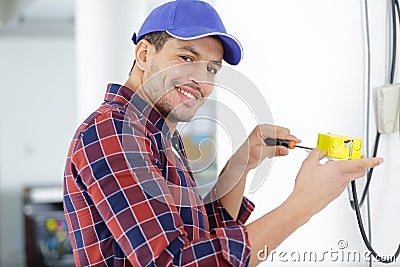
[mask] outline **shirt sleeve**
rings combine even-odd
[[[243,197],[237,220],[234,220],[221,203],[219,198],[205,205],[207,213],[210,226],[211,229],[216,228],[231,226],[237,225],[241,225],[243,226],[251,214],[254,209],[254,204],[250,200],[245,197]]]
[[[80,153],[73,154],[72,161],[79,174],[80,183],[87,191],[97,211],[106,224],[109,231],[133,266],[169,266],[173,265],[186,266],[192,265],[201,266],[247,266],[250,256],[250,247],[245,226],[241,223],[229,225],[224,218],[219,219],[218,227],[213,229],[206,238],[189,241],[186,233],[169,185],[158,167],[159,161],[153,156],[155,145],[142,122],[131,121],[127,127],[124,115],[117,112],[107,112],[96,117],[95,123],[86,130],[78,141],[78,149]],[[244,209],[240,217],[240,221],[245,220],[246,212]],[[215,207],[223,212],[222,207],[217,203]],[[245,210],[250,206],[244,203]]]

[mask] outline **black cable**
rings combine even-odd
[[[374,168],[370,168],[367,174],[367,179],[362,195],[359,205],[360,206],[362,206],[364,202],[366,196],[368,192]],[[371,157],[376,157],[377,155],[378,147],[381,134],[378,132],[377,131],[376,135],[374,147],[373,156]],[[352,206],[354,206],[353,204]]]
[[[366,131],[367,145],[368,145],[367,150],[367,156],[369,156],[369,123],[370,107],[371,99],[370,101],[371,83],[371,55],[370,32],[369,26],[368,5],[368,0],[364,0],[365,18],[366,35],[367,49],[367,90],[368,90],[367,94],[367,98],[368,104],[367,102]],[[371,216],[369,206],[369,194],[368,196],[368,211],[367,215],[368,221],[368,233],[369,241],[370,243],[372,239],[371,220]],[[369,263],[369,267],[372,267],[372,263],[371,256],[369,256],[370,259]],[[354,210],[354,205],[356,205],[353,196],[353,204],[352,206]],[[349,191],[353,192],[355,191],[351,190]],[[363,224],[361,224],[361,227],[363,227]],[[358,202],[357,197],[356,200]],[[360,228],[360,224],[359,222],[359,226]]]
[[[355,204],[354,206],[359,227],[360,231],[361,234],[365,244],[370,252],[379,262],[386,263],[390,263],[394,262],[399,255],[400,253],[400,244],[393,256],[379,256],[372,247],[366,235],[362,220],[360,209],[360,207],[358,204],[357,194],[355,181],[352,181],[351,184],[353,196]]]
[[[399,18],[399,24],[400,26],[400,11],[399,4],[398,0],[391,0],[392,6],[392,55],[390,71],[389,83],[392,84],[394,83],[395,69],[396,65],[397,49],[397,25],[396,18]],[[367,178],[359,205],[362,206],[364,202],[366,196],[369,190],[370,183],[372,179],[372,176],[374,168],[371,168],[367,173]],[[381,134],[377,130],[375,140],[374,149],[372,157],[376,157],[379,145],[380,136]],[[354,203],[351,203],[352,208],[354,209]],[[400,115],[399,117],[399,124],[400,122]],[[397,10],[397,15],[395,14]]]
[[[400,243],[397,249],[393,256],[382,256],[378,255],[372,247],[371,243],[366,234],[364,227],[360,210],[360,207],[363,203],[368,192],[373,172],[373,167],[367,172],[367,181],[363,191],[362,197],[360,202],[358,202],[357,190],[355,181],[351,181],[351,188],[353,199],[352,207],[355,211],[360,232],[363,240],[366,246],[371,253],[372,256],[376,258],[379,262],[384,263],[391,263],[396,260],[400,253]],[[400,11],[399,4],[398,0],[392,0],[392,24],[393,22],[392,31],[392,58],[390,76],[390,84],[392,84],[394,80],[396,63],[397,43],[396,16],[399,20],[399,26],[400,24]],[[375,142],[374,146],[373,157],[376,157],[379,145],[380,135],[382,135],[377,130]],[[370,265],[373,264],[371,260]],[[395,15],[397,10],[397,16]]]
[[[399,10],[399,5],[398,0],[392,0],[392,60],[389,83],[393,85],[394,79],[396,62],[397,46],[397,35],[396,16],[400,21]],[[397,10],[397,16],[396,15],[396,8]]]

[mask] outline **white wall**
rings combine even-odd
[[[290,128],[291,132],[302,140],[305,146],[316,146],[317,133],[325,133],[329,132],[363,138],[364,99],[366,87],[366,65],[363,1],[334,0],[280,1],[222,1],[216,1],[216,6],[224,20],[225,25],[230,32],[235,34],[243,44],[245,53],[244,60],[236,69],[249,78],[259,87],[266,99],[276,124]],[[354,214],[349,205],[347,195],[345,191],[341,196],[286,240],[276,251],[281,252],[318,252],[320,260],[324,251],[330,252],[354,250],[364,252],[365,247],[360,236]],[[384,156],[386,161],[384,165],[375,170],[371,193],[373,241],[377,251],[387,255],[393,254],[400,240],[400,231],[398,227],[400,202],[397,193],[400,188],[398,162],[399,133],[382,137],[379,155]],[[288,157],[275,159],[267,179],[261,188],[253,194],[246,193],[256,203],[256,208],[250,220],[255,220],[281,203],[291,192],[295,177],[303,159],[308,155],[305,151],[294,149]],[[385,83],[387,68],[386,18],[387,12],[386,1],[374,0],[369,2],[371,26],[372,66],[371,85],[375,87]],[[283,262],[276,255],[273,262],[267,260],[262,266],[314,266],[311,262],[296,263],[287,255],[288,262]],[[325,260],[317,266],[367,266],[365,262],[341,262],[341,257],[335,262],[326,254]],[[342,250],[338,248],[339,240],[346,240],[349,248]],[[374,129],[371,129],[371,141],[374,137]],[[398,262],[391,266],[400,266]],[[372,128],[375,123],[371,120]]]
[[[145,1],[132,1],[128,0],[120,1],[116,4],[111,1],[103,0],[99,1],[95,0],[89,0],[87,1],[76,1],[76,30],[77,64],[77,85],[79,93],[78,98],[78,111],[79,121],[83,120],[95,110],[103,100],[106,89],[107,83],[124,83],[128,77],[128,74],[134,59],[134,45],[131,39],[134,31],[138,30],[140,25],[138,21],[143,20],[147,11]]]
[[[0,266],[5,267],[24,266],[24,233],[22,211],[22,191],[24,186],[55,184],[61,184],[67,150],[77,124],[76,119],[76,105],[75,50],[73,30],[71,24],[67,29],[56,27],[22,27],[0,32],[0,69],[1,93],[0,162]]]

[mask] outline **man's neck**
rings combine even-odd
[[[133,73],[131,73],[131,75],[124,85],[126,87],[134,92],[139,96],[147,103],[153,107],[160,115],[165,121],[165,122],[168,127],[171,134],[175,132],[177,126],[177,122],[169,120],[169,119],[164,117],[157,109],[151,101],[147,98],[145,94],[143,94],[139,88],[140,88],[142,84],[139,79],[134,79],[133,77]]]

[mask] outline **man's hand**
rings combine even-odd
[[[351,181],[364,176],[367,170],[367,169],[375,167],[383,162],[383,158],[365,158],[354,160],[342,160],[330,161],[324,164],[319,163],[321,159],[325,156],[325,152],[315,149],[308,156],[303,162],[302,166],[297,175],[293,192],[293,197],[299,197],[304,204],[311,213],[314,214],[324,208],[327,204],[340,195],[349,183]]]
[[[288,149],[282,146],[272,147],[265,144],[264,139],[269,138],[276,138],[298,142],[301,141],[294,136],[293,136],[287,128],[264,124],[256,126],[245,141],[232,156],[226,164],[219,176],[217,187],[217,197],[220,197],[223,205],[230,215],[236,219],[242,202],[247,175],[250,170],[256,168],[266,157],[280,156],[284,156],[288,154]]]
[[[247,171],[256,168],[266,157],[270,158],[276,156],[284,156],[288,155],[288,148],[281,146],[267,146],[264,141],[267,138],[275,138],[285,140],[295,141],[297,143],[301,142],[301,140],[290,134],[290,130],[284,127],[276,126],[265,124],[261,124],[256,126],[245,141],[239,148],[233,156],[237,162],[241,162],[242,166],[246,166]]]

